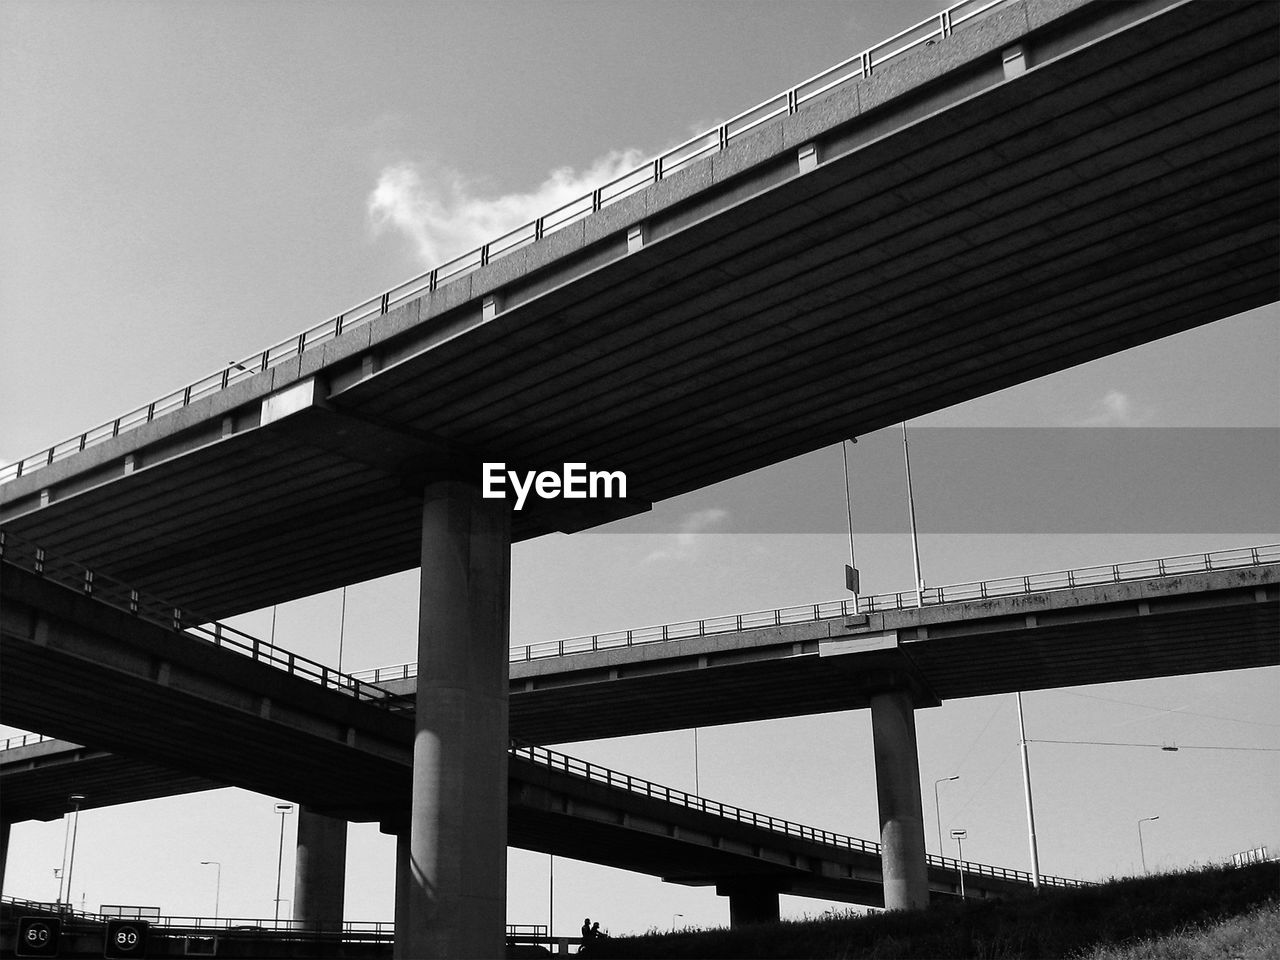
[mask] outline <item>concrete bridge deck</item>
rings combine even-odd
[[[561,499],[514,515],[514,539],[581,527],[886,425],[1279,299],[1280,8],[1269,2],[1002,0],[983,17],[757,126],[623,198],[362,323],[262,354],[263,370],[177,393],[174,410],[108,424],[30,461],[27,472],[0,485],[0,522],[8,529],[177,602],[222,617],[418,565],[422,479],[437,469],[495,459],[523,469],[574,461],[627,472],[631,501],[584,510]]]
[[[509,761],[509,845],[646,874],[674,883],[717,886],[725,896],[748,889],[883,907],[880,844],[807,826],[697,796],[541,748],[513,748]],[[71,791],[86,794],[85,809],[228,786],[76,744],[46,738],[0,750],[0,817],[9,823],[62,817]],[[1027,872],[966,861],[963,865],[967,896],[1000,897],[1028,888],[1032,879]],[[937,898],[959,896],[959,860],[929,856],[930,895]],[[1041,883],[1060,886],[1075,885],[1077,881],[1042,875]]]
[[[962,586],[958,592],[984,594],[1025,579],[1026,591],[852,615],[814,605],[814,619],[752,627],[732,630],[675,640],[634,643],[631,631],[590,640],[598,649],[537,659],[518,649],[510,666],[510,735],[523,743],[547,744],[867,707],[870,692],[889,682],[910,688],[917,706],[936,706],[943,699],[1280,664],[1280,554],[1270,546],[1130,565],[1136,570],[1171,568],[1166,575],[1041,590],[1037,577]],[[401,763],[407,756],[412,718],[380,707],[377,697],[393,695],[406,710],[417,683],[412,663],[345,676],[314,664],[302,681],[291,675],[301,659],[249,637],[251,659],[172,630],[170,604],[155,602],[75,564],[59,566],[57,560],[9,535],[2,563],[4,671],[0,678],[0,718],[9,723],[184,769],[195,760],[187,741],[208,742],[210,731],[227,722],[261,748],[264,778],[278,778],[292,756],[360,753],[361,762]],[[215,769],[245,761],[235,748],[203,759]],[[337,798],[321,776],[309,802],[321,808]],[[269,795],[286,795],[277,781],[239,784]],[[176,724],[172,737],[149,721],[159,709]],[[200,634],[225,643],[220,624],[202,624]],[[862,609],[888,604],[890,597],[867,599]],[[126,612],[130,603],[141,604],[148,619]],[[549,646],[578,650],[586,638]],[[1067,571],[1052,577],[1071,581],[1087,572]],[[671,631],[659,628],[636,633],[658,638]],[[94,595],[84,594],[85,575],[93,577]],[[209,766],[189,770],[209,776]]]

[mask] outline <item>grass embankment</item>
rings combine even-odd
[[[1099,887],[1057,890],[1001,901],[974,901],[939,904],[927,910],[837,917],[762,925],[739,930],[717,930],[611,939],[593,947],[590,957],[631,958],[889,958],[981,958],[987,960],[1082,957],[1095,953],[1099,960],[1136,960],[1140,958],[1279,957],[1280,871],[1274,863],[1240,868],[1214,867],[1180,873],[1115,881]],[[1102,948],[1156,949],[1160,937],[1181,941],[1204,939],[1205,952],[1097,953]],[[1262,937],[1271,947],[1259,953],[1243,941],[1240,954],[1227,945],[1234,938]],[[1214,923],[1243,915],[1235,933],[1208,929]],[[1165,951],[1181,949],[1166,943]]]

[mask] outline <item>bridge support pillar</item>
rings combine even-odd
[[[731,930],[752,924],[776,922],[780,919],[779,894],[775,886],[757,883],[734,883],[726,885],[717,885],[717,894],[729,897],[730,922]]]
[[[316,813],[300,805],[297,835],[293,918],[325,930],[341,930],[344,917],[344,891],[348,825],[346,821]]]
[[[0,819],[0,892],[3,892],[3,885],[10,835],[11,823]]]
[[[404,923],[397,926],[395,956],[409,959],[499,957],[505,952],[510,540],[510,511],[505,501],[483,499],[478,486],[454,480],[429,481],[424,488],[417,692],[407,872],[397,879],[405,884]]]
[[[872,695],[870,699],[878,804],[881,829],[883,883],[886,909],[914,909],[928,905],[928,881],[913,700],[907,690],[893,690]]]

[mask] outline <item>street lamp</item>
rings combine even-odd
[[[67,855],[67,836],[64,832],[64,862],[60,884],[59,903],[61,912],[63,900],[62,892],[63,888],[63,881],[65,878],[66,902],[69,906],[73,902],[72,883],[72,876],[76,838],[78,834],[78,816],[80,805],[87,797],[77,793],[69,796],[68,801],[72,806],[74,822],[68,820],[67,829],[70,835],[70,856]]]
[[[676,913],[672,915],[672,924],[671,928],[673,933],[675,930],[675,924],[676,918],[683,918],[684,914],[680,913]]]
[[[937,820],[937,828],[939,851],[939,856],[945,856],[941,831],[940,818],[940,810],[938,792],[938,785],[943,782],[955,781],[959,779],[959,774],[951,777],[938,779],[934,781],[935,797],[935,812]]]
[[[279,918],[281,877],[282,871],[284,831],[285,817],[293,812],[295,805],[288,803],[277,803],[274,811],[280,815],[281,822],[279,848],[277,879],[275,902],[275,921],[278,925]]]
[[[1144,875],[1148,873],[1145,861],[1145,853],[1143,845],[1142,831],[1141,828],[1143,823],[1160,819],[1158,815],[1150,817],[1142,818],[1138,820],[1138,833],[1140,848],[1140,853]]]
[[[951,832],[951,837],[956,840],[958,848],[958,864],[959,870],[960,892],[962,900],[966,899],[964,880],[964,867],[962,842],[967,836],[967,831],[964,829],[953,829]]]
[[[216,877],[215,900],[215,910],[213,916],[214,920],[218,919],[220,902],[220,882],[221,862],[217,861],[201,861],[200,865],[215,865],[217,869]]]

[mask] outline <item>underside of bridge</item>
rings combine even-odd
[[[205,617],[222,617],[421,565],[418,660],[422,667],[408,751],[406,719],[353,700],[336,726],[320,700],[246,663],[236,679],[186,669],[215,650],[171,656],[158,636],[131,650],[125,626],[105,631],[120,663],[87,665],[83,649],[102,633],[86,598],[40,601],[43,585],[24,578],[25,603],[4,611],[7,664],[30,676],[52,668],[67,691],[99,709],[102,740],[148,748],[148,735],[113,709],[120,696],[155,716],[184,695],[191,736],[230,724],[260,752],[255,788],[275,794],[303,736],[312,773],[302,792],[308,806],[353,817],[387,803],[374,784],[387,780],[408,818],[397,827],[397,957],[498,955],[502,947],[506,837],[507,637],[511,543],[557,530],[573,531],[856,435],[1280,299],[1280,153],[1280,6],[1267,2],[1109,4],[1012,0],[965,29],[773,122],[628,198],[283,365],[1,487],[3,529]],[[928,900],[913,708],[936,698],[915,674],[878,676],[864,691],[872,712],[886,907],[922,907]],[[629,500],[587,507],[564,501],[516,512],[478,496],[481,460],[525,470],[576,462],[627,474]],[[16,722],[76,737],[72,709],[6,682],[5,701]],[[768,890],[737,888],[743,912],[767,911]]]
[[[1086,4],[1063,16],[1021,2],[997,9],[979,25],[762,129],[648,189],[310,353],[296,367],[267,370],[242,386],[0,487],[4,528],[210,617],[225,616],[418,565],[421,478],[447,453],[526,469],[579,461],[628,474],[630,502],[602,502],[594,513],[560,499],[513,515],[513,541],[586,525],[911,417],[1280,299],[1278,19],[1276,3]],[[262,396],[302,383],[304,409],[263,426]],[[1031,69],[1005,82],[1002,52],[1016,42]],[[816,143],[819,165],[800,173],[794,145]],[[646,242],[628,254],[625,234],[639,223]],[[494,297],[496,316],[482,320],[484,298]]]

